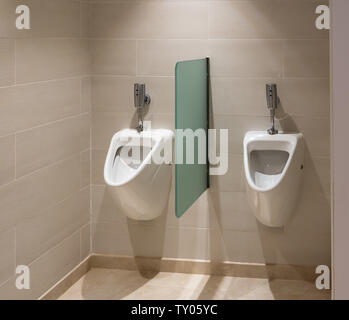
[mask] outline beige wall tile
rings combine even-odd
[[[312,190],[312,192],[315,192],[329,196],[331,193],[331,182],[330,157],[310,157],[308,154],[305,159],[305,163],[306,169],[304,173],[304,190]]]
[[[94,185],[91,187],[92,193],[92,204],[91,208],[92,220],[95,222],[113,222],[118,223],[124,225],[127,223],[127,216],[123,215],[121,210],[112,198],[110,193],[108,189],[104,186],[98,185]]]
[[[174,97],[174,77],[133,77],[97,76],[93,76],[93,107],[94,111],[134,112],[133,86],[136,82],[141,83],[145,83],[147,92],[151,97],[151,101],[148,112],[153,113],[173,114],[175,106],[174,105],[175,98]]]
[[[223,228],[231,230],[244,231],[257,231],[257,221],[249,205],[247,197],[245,192],[211,192],[210,195],[212,204],[214,208],[217,218],[219,226]]]
[[[0,287],[0,299],[20,300],[37,299],[58,281],[76,266],[80,261],[80,233],[76,232],[71,236],[62,241],[61,243],[47,252],[29,266],[31,271],[31,290],[18,290],[15,286],[15,278],[11,278],[4,286]]]
[[[323,38],[328,37],[328,32],[321,31],[315,28],[315,18],[316,20],[315,10],[317,6],[324,3],[317,1],[277,1],[264,0],[260,1],[212,1],[209,8],[210,16],[210,38],[251,38],[255,39],[258,38],[269,39],[267,38],[282,39]]]
[[[314,117],[329,117],[330,111],[330,100],[329,79],[325,78],[303,78],[281,79],[271,79],[265,78],[261,79],[211,78],[212,98],[212,110],[215,115],[222,115],[220,114],[234,115],[269,116],[269,112],[266,105],[265,94],[265,87],[266,83],[276,83],[278,86],[278,93],[281,103],[278,108],[277,113],[282,116],[285,112],[291,115]]]
[[[72,193],[80,188],[80,166],[79,155],[38,171],[4,186],[0,187],[0,230],[13,226],[20,221],[35,216],[43,210],[65,199]]]
[[[213,205],[209,191],[204,192],[186,212],[179,220],[175,215],[174,204],[174,190],[173,188],[169,202],[169,206],[167,220],[167,227],[187,228],[185,227],[194,228],[208,228],[213,227],[218,225],[217,217]]]
[[[15,179],[15,138],[12,134],[11,136],[1,137],[0,140],[0,164],[1,162],[0,171],[0,185],[7,183]]]
[[[112,138],[115,133],[123,129],[128,128],[135,128],[137,124],[136,115],[134,114],[103,112],[98,113],[94,113],[92,116],[92,149],[98,149],[107,150],[109,147]]]
[[[210,177],[211,183],[211,187],[213,191],[245,191],[244,181],[243,160],[243,156],[241,155],[228,154],[228,172],[224,175],[216,175]]]
[[[313,117],[323,117],[330,118],[330,91],[329,87],[330,82],[328,78],[320,79],[313,78],[309,79],[295,78],[293,79],[284,79],[278,82],[278,94],[281,100],[280,111],[282,110],[291,115]]]
[[[61,80],[36,84],[17,86],[14,88],[15,114],[16,131],[28,129],[34,126],[63,118],[77,114],[80,112],[80,95],[79,91],[80,83],[79,79],[69,79],[65,80]]]
[[[326,265],[330,265],[331,261],[330,256],[331,258],[331,236],[328,234],[324,234],[321,232],[309,232],[309,227],[307,231],[303,229],[290,229],[283,232],[272,232],[260,226],[258,238],[263,248],[263,255],[265,260],[274,262],[280,264],[289,264],[289,261],[293,261],[293,264],[298,265],[318,265],[322,264]]]
[[[7,86],[13,84],[15,80],[15,44],[13,40],[1,39],[0,40],[0,86]]]
[[[92,4],[91,9],[92,13],[90,27],[90,36],[94,37],[115,38],[206,38],[208,30],[208,7],[206,3],[191,2],[158,2],[111,3]]]
[[[1,20],[0,29],[0,36],[21,38],[26,37],[78,37],[80,34],[80,5],[77,1],[65,0],[55,1],[57,0],[28,0],[24,3],[17,0],[1,0],[0,3]],[[15,20],[17,16],[15,13],[16,6],[22,4],[29,5],[31,18],[30,30],[17,30],[15,26]],[[63,19],[65,23],[61,23]]]
[[[208,259],[209,257],[208,247],[209,239],[209,233],[208,229],[188,228],[167,228],[165,236],[165,240],[163,254],[164,257],[187,258],[192,259]]]
[[[12,277],[15,273],[15,231],[16,230],[12,229],[0,234],[0,285],[4,283],[8,278]]]
[[[141,15],[140,4],[129,4],[125,3],[117,4],[99,3],[101,4],[91,4],[91,13],[89,27],[89,33],[90,37],[100,37],[107,38],[105,37],[124,38],[132,38],[136,36],[138,27],[138,23],[135,21],[140,21]]]
[[[16,131],[28,129],[38,125],[57,120],[80,113],[80,80],[76,79],[66,79],[68,80],[53,81],[27,85],[4,88],[0,89],[0,110],[1,120],[0,135],[11,133]]]
[[[81,37],[87,38],[89,35],[89,26],[91,10],[90,9],[90,5],[87,0],[82,2],[80,2],[81,6],[80,9],[81,11],[80,12],[81,16],[80,17],[81,22],[80,27],[80,33]]]
[[[113,223],[109,222],[107,223],[101,223],[93,224],[92,228],[93,250],[94,253],[112,254],[123,255],[129,255],[133,256],[133,251],[132,246],[129,239],[127,224]]]
[[[92,184],[97,185],[104,185],[104,166],[107,154],[107,150],[97,150],[93,149],[92,152],[92,174],[91,172],[92,180]]]
[[[286,132],[301,132],[304,136],[306,151],[306,157],[307,153],[312,157],[317,157],[319,156],[324,157],[328,157],[330,153],[330,122],[328,118],[313,118],[309,117],[287,116],[287,115],[278,121],[280,129]]]
[[[269,78],[257,79],[229,78],[223,77],[221,78],[211,78],[212,111],[216,115],[240,115],[263,116],[269,115],[269,113],[266,105],[265,94],[265,87],[266,83],[273,82],[279,83],[280,79],[267,79]]]
[[[67,199],[55,206],[30,219],[25,220],[19,223],[16,230],[16,247],[17,263],[27,265],[51,248],[58,244],[64,239],[72,234],[89,221],[89,188],[85,188],[84,190],[75,192]]]
[[[175,77],[141,77],[139,76],[136,78],[137,82],[145,83],[147,92],[151,97],[151,103],[149,106],[149,113],[156,114],[175,114]]]
[[[0,38],[6,38],[11,36],[15,27],[14,23],[15,1],[11,0],[1,0],[0,3]]]
[[[275,9],[272,2],[260,1],[219,1],[209,3],[210,21],[210,30],[209,34],[210,38],[216,38],[220,39],[225,38],[272,38],[276,36],[276,31],[274,26],[275,20],[272,13],[275,13]]]
[[[88,257],[91,252],[91,242],[90,231],[91,227],[90,223],[88,224],[87,224],[80,229],[81,245],[81,250],[80,248],[81,256],[81,260],[86,259],[84,258]]]
[[[207,40],[143,40],[138,42],[138,75],[151,75],[174,76],[175,70],[175,66],[178,61],[185,60],[204,58],[208,55]]]
[[[92,72],[95,74],[120,75],[135,75],[137,71],[137,46],[136,41],[128,40],[89,40],[90,47],[92,66]]]
[[[36,38],[32,39],[20,39],[16,41],[16,78],[18,83],[32,82],[37,81],[71,77],[82,75],[86,74],[89,70],[89,65],[88,44],[86,40],[70,39],[45,39]]]
[[[17,177],[27,174],[33,171],[80,152],[89,148],[90,134],[90,124],[88,116],[84,115],[71,118],[40,127],[17,134],[16,139],[16,169]]]
[[[175,128],[175,115],[173,114],[153,114],[151,118],[151,122],[153,130],[154,129],[165,129],[174,130]]]
[[[106,111],[123,112],[127,112],[131,113],[135,111],[133,93],[134,88],[133,86],[137,81],[136,77],[132,77],[124,76],[126,77],[103,76],[93,76],[92,85],[93,83],[92,101],[93,111]],[[146,89],[149,90],[149,85]]]
[[[0,0],[0,61],[0,148],[2,152],[0,175],[0,232],[17,225],[21,232],[17,242],[17,249],[7,240],[8,250],[17,251],[18,259],[28,262],[37,259],[31,268],[33,290],[29,292],[19,292],[14,287],[13,271],[5,275],[7,266],[0,261],[0,283],[8,280],[0,289],[1,298],[36,298],[80,261],[80,230],[77,236],[77,251],[70,251],[70,256],[61,251],[49,257],[50,264],[44,258],[48,253],[56,250],[60,242],[89,221],[89,192],[90,160],[86,153],[90,145],[90,120],[86,121],[85,126],[78,122],[69,127],[70,117],[91,111],[91,84],[80,76],[89,73],[90,63],[88,49],[88,41],[79,39],[81,35],[87,36],[86,18],[88,14],[87,5],[74,0],[28,0],[26,4],[31,8],[31,30],[18,31],[15,27],[15,7],[23,2],[8,0]],[[24,145],[16,150],[19,169],[17,177],[36,171],[31,174],[13,181],[15,172],[15,133],[21,144],[23,130],[32,136],[25,143],[28,149],[24,150]],[[80,224],[77,220],[81,217],[81,192],[86,194],[85,209],[85,216]],[[2,255],[8,263],[15,264],[15,259],[8,256],[7,251],[2,250]],[[53,122],[65,118],[63,126],[59,128],[58,122]],[[87,137],[83,140],[78,136],[85,131]],[[74,154],[73,158],[53,164]],[[83,118],[89,119],[89,114],[74,119]],[[4,244],[1,233],[0,247]],[[82,192],[78,190],[87,186]],[[39,168],[48,165],[44,170]],[[49,139],[52,143],[51,150]],[[38,83],[27,83],[45,81]]]
[[[128,220],[128,232],[133,253],[134,256],[155,257],[162,257],[164,249],[165,244],[165,236],[166,230],[165,226],[164,219],[160,219],[163,221],[156,223],[155,222],[131,223],[134,221]]]
[[[296,209],[293,218],[287,226],[286,231],[294,235],[298,232],[300,235],[304,235],[309,227],[309,225],[318,230],[317,234],[325,236],[330,236],[331,231],[328,227],[331,223],[330,201],[326,198],[325,194],[316,190],[311,189],[307,189],[304,184],[300,198],[299,204]],[[316,246],[316,239],[312,240],[308,240],[313,243],[314,247]],[[314,232],[314,237],[318,237],[315,234]]]
[[[25,4],[29,6],[31,14],[31,23],[30,30],[20,31],[14,28],[13,35],[20,38],[25,37],[79,37],[80,33],[80,5],[77,1],[65,0],[55,1],[57,0],[27,0]]]
[[[280,40],[209,40],[209,55],[211,58],[211,76],[217,76],[240,77],[254,77],[258,78],[263,77],[274,77],[278,78],[282,76],[283,66],[283,51],[284,43]]]
[[[263,247],[257,232],[247,232],[224,229],[220,230],[214,229],[216,230],[210,230],[209,255],[212,260],[257,263],[265,263],[266,259],[263,252]]]
[[[208,30],[208,4],[204,2],[199,3],[187,1],[185,2],[172,3],[170,2],[154,2],[144,3],[141,9],[144,16],[144,22],[143,29],[144,37],[149,38],[191,38],[195,39],[202,38],[207,38]]]
[[[92,108],[92,79],[89,75],[88,77],[83,77],[81,80],[81,108],[82,112],[91,112]]]
[[[284,69],[284,73],[285,77],[329,77],[329,42],[326,38],[325,40],[292,40],[286,41],[285,46]]]
[[[89,186],[91,181],[90,182],[91,170],[91,152],[92,151],[88,150],[81,153],[80,154],[80,168],[81,172],[80,179],[80,187],[83,188]]]
[[[32,284],[35,289],[33,290],[40,295],[43,293],[69,272],[80,262],[80,235],[78,231],[64,240],[58,245],[42,256],[31,265],[31,269],[35,270],[32,275]]]
[[[0,135],[6,135],[12,133],[14,130],[15,125],[14,108],[15,105],[14,102],[13,87],[6,87],[4,88],[0,88]]]
[[[313,118],[293,117],[295,124],[299,131],[303,133],[305,140],[306,147],[309,151],[312,157],[317,156],[330,156],[330,123],[329,119],[323,118]]]
[[[269,116],[261,117],[263,116],[241,116],[219,115],[213,114],[213,119],[210,124],[210,128],[223,129],[229,129],[228,136],[228,145],[229,153],[238,154],[243,154],[243,140],[246,132],[251,131],[264,131],[271,127]],[[217,146],[220,146],[220,141],[217,137]]]

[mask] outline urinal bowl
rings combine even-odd
[[[303,164],[304,160],[304,150],[303,135],[299,133],[295,134],[282,134],[272,135],[262,132],[249,132],[245,135],[244,142],[244,165],[246,188],[248,200],[256,217],[261,223],[270,227],[281,227],[285,225],[296,208],[301,187],[304,168]]]
[[[170,163],[158,163],[153,161],[154,155],[161,155],[166,147],[172,147],[173,132],[169,130],[158,130],[146,131],[139,133],[136,130],[126,129],[115,134],[112,140],[107,156],[104,169],[104,176],[108,191],[111,195],[117,206],[125,215],[134,220],[151,220],[157,218],[164,210],[167,204],[171,186],[172,172]]]

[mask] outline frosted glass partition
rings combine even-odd
[[[181,217],[192,205],[209,186],[209,168],[207,160],[207,156],[209,115],[209,58],[179,62],[176,64],[175,94],[176,103],[175,116],[176,140],[175,145],[176,158],[175,173],[175,211],[177,217]],[[206,152],[205,157],[205,164],[199,164],[198,157],[198,146],[199,142],[198,138],[194,138],[194,163],[188,164],[186,145],[188,144],[188,138],[182,139],[178,129],[190,129],[195,132],[198,129],[203,129],[206,133],[204,139]]]

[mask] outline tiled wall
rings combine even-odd
[[[327,1],[296,0],[192,1],[105,1],[90,1],[89,33],[92,64],[92,233],[93,251],[97,253],[197,259],[227,260],[237,262],[260,262],[311,265],[330,263],[330,143],[329,53],[328,32],[315,29],[315,7]],[[145,119],[152,120],[152,127],[174,128],[174,67],[177,60],[201,58],[211,56],[212,118],[212,128],[229,128],[229,172],[226,176],[212,177],[212,188],[178,221],[174,216],[172,190],[167,213],[153,222],[138,222],[127,220],[112,201],[105,188],[103,177],[103,167],[107,148],[113,134],[124,127],[135,126],[133,99],[133,82],[145,82],[153,100]],[[269,125],[265,96],[265,84],[272,81],[278,84],[281,103],[278,113],[278,126],[285,130],[298,130],[304,133],[306,142],[305,176],[303,190],[298,207],[291,222],[283,229],[269,229],[258,224],[248,206],[243,182],[242,139],[247,130],[266,130]]]
[[[90,251],[90,236],[96,253],[198,259],[299,264],[330,264],[330,126],[328,33],[314,29],[315,6],[326,1],[298,0],[215,1],[193,0],[94,1],[64,0],[0,0],[0,298],[36,298],[85,257]],[[152,120],[152,127],[174,128],[174,66],[176,61],[211,56],[212,128],[229,128],[229,171],[227,175],[212,178],[212,187],[179,221],[174,217],[173,190],[165,214],[155,221],[141,223],[127,220],[105,190],[103,168],[106,153],[112,134],[125,127],[134,127],[133,82],[145,82],[153,100],[145,120]],[[265,100],[265,82],[277,82],[282,104],[278,111],[281,127],[286,130],[300,130],[306,137],[305,178],[302,195],[292,221],[283,229],[269,229],[258,224],[248,206],[243,183],[242,158],[242,137],[247,130],[265,130],[269,125]],[[28,264],[32,272],[32,291],[14,290],[14,267],[19,264]],[[29,4],[32,14],[32,30],[19,32],[14,26],[14,13],[16,4]],[[92,231],[90,235],[89,208],[92,214]]]
[[[90,195],[90,108],[91,96],[89,72],[90,60],[86,35],[86,3],[75,0],[0,0],[0,298],[37,298],[90,253],[90,234],[89,217]],[[30,5],[31,13],[31,30],[18,31],[15,27],[15,7],[20,4]],[[29,265],[31,273],[31,290],[15,290],[15,265]]]

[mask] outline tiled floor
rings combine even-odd
[[[265,279],[240,278],[200,275],[196,274],[168,273],[161,272],[154,277],[150,279],[145,278],[136,271],[130,271],[110,269],[101,269],[92,269],[83,277],[64,293],[59,299],[66,300],[98,300],[131,299],[140,300],[144,299],[159,300],[196,299],[208,300],[213,299],[269,299],[329,299],[329,292],[325,292],[317,290],[313,283],[304,281],[286,280],[277,280],[269,281]]]

